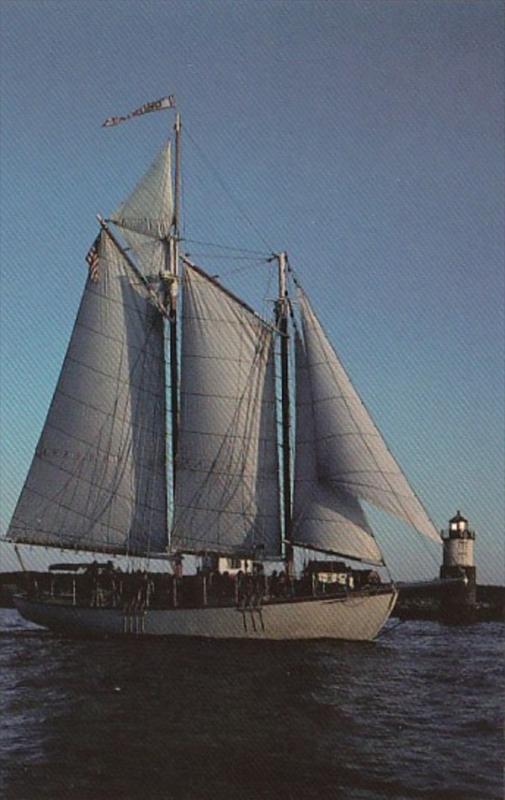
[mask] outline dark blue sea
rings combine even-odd
[[[0,610],[0,797],[10,800],[201,800],[313,800],[394,798],[398,800],[502,800],[503,625],[490,623],[458,628],[427,622],[391,623],[382,639],[370,644],[316,642],[307,644],[225,643],[193,641],[71,641],[30,627],[12,610]]]

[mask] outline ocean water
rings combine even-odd
[[[10,800],[172,800],[271,800],[351,799],[502,800],[503,625],[487,624],[456,628],[425,622],[393,623],[376,643],[295,643],[285,644],[185,641],[74,641],[43,632],[23,622],[14,610],[0,610],[0,797]]]

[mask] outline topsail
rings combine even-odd
[[[136,256],[142,272],[147,275],[154,275],[168,269],[169,260],[167,242],[174,220],[174,207],[171,177],[171,145],[169,141],[160,152],[145,175],[141,179],[128,197],[111,216],[111,220],[120,227],[125,240]]]

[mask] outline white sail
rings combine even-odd
[[[171,172],[171,143],[167,142],[146,173],[140,180],[128,197],[111,216],[113,222],[130,231],[157,239],[164,239],[169,235],[173,220],[173,206]]]
[[[20,542],[55,544],[73,547],[138,552],[159,551],[167,546],[166,506],[164,365],[162,317],[148,299],[148,293],[107,235],[102,233],[98,247],[98,271],[88,278],[65,360],[35,455],[8,532],[8,538]]]
[[[161,271],[169,269],[169,257],[167,240],[173,223],[174,209],[171,174],[171,142],[167,143],[150,166],[146,174],[142,177],[128,197],[109,218],[121,228],[122,234],[136,257],[138,266],[145,275],[157,275]]]
[[[387,447],[381,435],[356,392],[304,294],[300,292],[300,308],[312,395],[316,437],[315,445],[319,478],[325,485],[345,492],[355,498],[361,498],[403,520],[431,539],[440,542],[439,535]]]
[[[304,546],[374,563],[382,563],[382,558],[358,499],[348,492],[326,482],[320,476],[317,458],[317,441],[313,399],[306,355],[300,336],[295,333],[296,392],[296,440],[292,539],[294,543]]]
[[[197,269],[186,266],[183,284],[183,302],[179,444],[176,465],[175,520],[171,540],[172,548],[232,551],[240,547],[250,551],[257,545],[264,545],[264,553],[278,555],[280,546],[277,449],[275,413],[275,384],[273,335],[268,326],[243,304]]]

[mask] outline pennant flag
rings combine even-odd
[[[138,116],[155,111],[176,108],[175,95],[169,95],[158,100],[146,103],[132,112],[124,116],[113,116],[109,117],[102,123],[102,127],[111,127]]]
[[[102,123],[102,127],[110,127],[118,124],[123,121],[125,121],[130,118],[128,117],[130,116],[111,116],[113,117],[109,117]]]
[[[100,236],[97,236],[86,256],[86,262],[88,263],[89,271],[89,276],[91,281],[96,282],[99,280],[99,266],[98,245]]]

